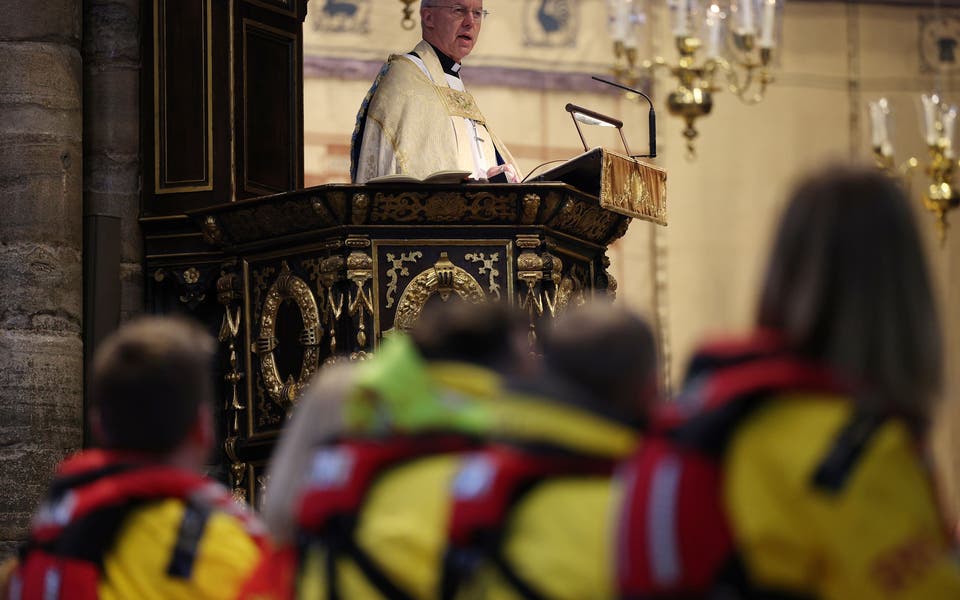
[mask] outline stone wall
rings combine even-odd
[[[81,263],[82,225],[82,119],[81,0],[58,0],[36,3],[0,0],[0,91],[0,353],[0,529],[0,557],[9,553],[17,540],[23,539],[31,516],[58,460],[81,445],[82,420]]]

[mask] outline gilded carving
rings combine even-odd
[[[329,192],[326,196],[328,203],[335,215],[337,223],[346,223],[347,203],[347,194],[344,192]]]
[[[392,266],[384,272],[387,278],[386,302],[385,307],[392,308],[394,301],[394,296],[396,293],[399,276],[409,276],[409,269],[402,264],[406,262],[416,263],[417,259],[422,258],[422,253],[418,251],[412,251],[407,253],[401,253],[398,259],[393,253],[386,253],[386,259]]]
[[[210,215],[204,219],[202,230],[202,235],[205,242],[210,245],[217,246],[222,245],[224,241],[224,233],[217,220],[214,216]]]
[[[608,233],[617,220],[623,218],[619,215],[595,206],[568,198],[563,204],[553,224],[558,229],[571,233],[595,242],[605,242]]]
[[[467,193],[451,191],[432,194],[405,192],[393,194],[377,193],[370,221],[376,223],[389,222],[393,223],[420,222],[455,223],[476,223],[500,221],[515,221],[517,217],[516,194],[501,195],[488,192]]]
[[[338,294],[336,300],[334,298],[333,289],[336,283],[341,280],[344,266],[344,260],[340,255],[335,255],[322,260],[318,288],[318,296],[323,306],[322,315],[323,324],[327,326],[330,336],[330,352],[331,358],[335,355],[337,347],[336,330],[336,325],[342,314],[344,299],[343,293]]]
[[[266,295],[261,312],[259,336],[252,346],[252,351],[258,354],[264,386],[269,396],[281,406],[288,408],[318,367],[319,361],[319,339],[322,334],[316,302],[308,284],[291,273],[288,264],[284,262],[280,273]],[[303,360],[299,376],[295,381],[291,374],[286,381],[282,381],[275,361],[274,352],[279,343],[276,330],[276,321],[280,305],[287,299],[293,299],[300,311],[304,329],[297,338],[304,347]]]
[[[536,220],[537,214],[540,206],[541,200],[540,196],[536,194],[527,194],[523,199],[522,215],[521,220],[521,224],[533,224]]]
[[[358,346],[362,349],[367,346],[368,339],[366,331],[366,314],[373,315],[374,307],[371,295],[367,288],[367,283],[372,279],[373,273],[372,269],[373,263],[371,256],[361,251],[354,251],[347,257],[347,278],[356,285],[356,296],[348,293],[348,313],[357,321],[357,332],[356,339]]]
[[[370,208],[370,200],[368,195],[363,193],[357,193],[353,195],[352,202],[352,223],[355,225],[361,225],[367,222]]]
[[[468,253],[463,257],[469,261],[482,263],[478,270],[480,275],[487,274],[489,278],[488,285],[488,292],[492,295],[499,301],[501,297],[500,290],[500,285],[496,282],[496,278],[500,273],[498,269],[494,266],[499,260],[499,252],[492,252],[488,258],[484,253],[480,253]]]
[[[478,303],[486,300],[482,287],[468,272],[451,262],[446,252],[441,252],[440,258],[434,266],[426,269],[416,276],[405,288],[397,304],[397,310],[394,322],[394,329],[409,330],[417,320],[428,299],[434,294],[445,294],[455,293],[464,300],[473,303]]]
[[[338,220],[333,214],[320,197],[315,196],[311,198],[311,202],[314,212],[322,222],[323,225],[329,226],[340,223]]]

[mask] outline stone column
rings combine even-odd
[[[0,1],[0,122],[0,483],[0,555],[9,555],[17,541],[25,537],[32,512],[45,490],[56,461],[80,446],[82,429],[81,252],[82,119],[81,0],[51,0],[46,2]]]
[[[142,238],[138,221],[140,194],[140,50],[140,0],[86,0],[84,7],[83,36],[84,190],[84,336],[85,354],[88,364],[100,341],[118,326],[121,320],[143,311]]]

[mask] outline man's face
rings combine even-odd
[[[424,39],[458,62],[459,62],[471,52],[478,38],[483,18],[477,16],[482,14],[483,8],[482,0],[442,0],[439,5],[421,9],[421,16]]]

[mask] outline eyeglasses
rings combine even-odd
[[[429,8],[446,8],[450,10],[457,19],[461,20],[465,19],[468,13],[472,16],[475,21],[481,21],[490,14],[488,10],[482,9],[469,9],[462,5],[434,5]]]

